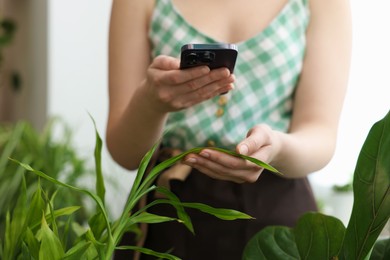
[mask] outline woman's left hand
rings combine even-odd
[[[231,181],[238,183],[252,183],[257,181],[264,168],[246,160],[236,157],[211,149],[206,148],[198,154],[190,154],[185,158],[184,163],[196,169],[212,178]],[[267,163],[272,162],[279,150],[279,141],[276,132],[266,125],[257,125],[249,131],[246,138],[238,144],[236,149],[238,153],[252,157]]]

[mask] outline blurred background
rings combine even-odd
[[[10,19],[16,28],[10,42],[0,46],[2,58],[0,68],[0,122],[15,122],[26,120],[39,130],[44,128],[48,119],[57,116],[63,119],[72,129],[74,146],[81,155],[92,159],[95,140],[93,124],[88,113],[95,119],[98,131],[104,139],[108,105],[107,88],[107,57],[109,20],[111,0],[0,0],[0,19]],[[346,222],[349,217],[352,200],[352,193],[342,187],[350,182],[360,149],[372,124],[381,119],[390,109],[390,65],[390,37],[388,33],[390,1],[374,0],[369,2],[361,0],[351,0],[353,23],[353,55],[349,87],[341,119],[337,149],[334,157],[328,166],[310,177],[315,193],[324,212],[335,215]],[[107,188],[107,199],[114,213],[120,210],[130,188],[135,172],[126,171],[114,163],[103,146],[103,163],[104,173],[112,186]]]

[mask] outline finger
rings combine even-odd
[[[253,128],[248,132],[247,136],[242,142],[237,145],[237,149],[240,154],[245,155],[250,155],[257,151],[264,146],[269,144],[269,134],[270,130],[269,126],[265,125],[258,125]]]
[[[210,149],[204,149],[198,154],[202,157],[209,160],[214,162],[220,165],[222,165],[226,168],[234,170],[256,171],[261,169],[261,167],[253,163],[246,160],[217,151]]]
[[[222,167],[222,166],[194,155],[189,155],[184,161],[184,163],[196,169],[210,177],[215,179],[228,181],[232,181],[237,183],[241,183],[245,182],[244,180],[232,174],[226,173],[227,169]]]
[[[151,68],[162,70],[178,70],[180,67],[180,63],[179,59],[174,58],[169,56],[164,55],[160,55],[155,58],[154,59],[151,65]]]

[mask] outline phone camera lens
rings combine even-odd
[[[205,63],[210,63],[214,61],[215,57],[215,53],[210,51],[205,51],[203,54],[202,58],[201,59],[202,62]]]
[[[197,64],[198,60],[198,55],[195,53],[189,53],[186,57],[186,63],[189,65],[193,65]]]

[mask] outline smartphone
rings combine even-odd
[[[217,43],[213,44],[186,44],[181,47],[181,57],[180,68],[183,69],[189,68],[202,65],[207,65],[211,69],[225,67],[229,69],[231,73],[233,73],[238,53],[237,45],[233,44],[224,44]]]

